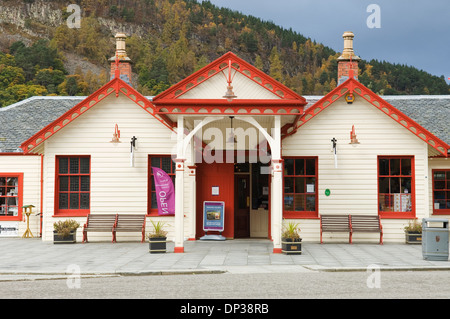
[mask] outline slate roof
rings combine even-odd
[[[78,103],[82,101],[85,97],[35,96],[0,109],[0,152],[22,152],[20,145],[25,141],[47,125],[55,120]]]
[[[72,96],[65,97],[57,96],[36,96],[0,109],[0,152],[22,152],[20,145],[25,141],[47,125],[48,125],[85,98]],[[382,98],[405,114],[446,143],[450,145],[450,95],[443,96],[382,96]],[[304,96],[308,103],[307,107],[312,105],[319,100],[323,96]]]

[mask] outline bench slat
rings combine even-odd
[[[320,215],[320,242],[323,243],[323,239],[322,234],[324,232],[348,232],[350,235],[351,229],[350,220],[349,215]]]
[[[144,242],[145,236],[145,215],[141,214],[138,215],[134,214],[119,214],[117,220],[116,224],[113,230],[113,241],[116,242],[116,232],[142,232],[142,237],[141,242]]]
[[[89,214],[87,217],[87,221],[83,229],[83,242],[87,242],[87,232],[112,232],[117,219],[117,214]]]
[[[384,243],[383,242],[382,240],[383,234],[382,227],[379,216],[359,215],[352,215],[351,218],[352,232],[371,232],[380,233],[380,244]]]

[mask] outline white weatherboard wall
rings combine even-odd
[[[283,156],[318,156],[318,214],[361,214],[378,215],[377,164],[377,155],[405,155],[414,156],[415,174],[415,199],[416,217],[420,219],[429,215],[428,165],[427,144],[375,107],[357,95],[354,104],[347,104],[342,97],[300,128],[297,133],[284,139],[282,152]],[[409,219],[382,219],[384,241],[405,242],[403,228],[408,223]],[[307,241],[319,241],[320,231],[320,219],[300,219],[302,237]],[[358,233],[353,235],[354,242],[378,242],[379,235],[367,233]],[[324,242],[332,242],[336,240],[348,242],[348,235],[337,233],[324,233]],[[354,124],[360,145],[355,146],[350,145],[350,132]],[[331,139],[337,138],[337,168],[335,168]],[[325,189],[330,189],[331,195],[325,196]]]
[[[52,241],[52,233],[53,223],[59,219],[66,219],[54,215],[55,189],[55,159],[57,155],[91,155],[91,197],[90,210],[92,214],[121,213],[147,214],[148,186],[148,154],[170,155],[174,153],[177,135],[121,93],[118,97],[111,95],[103,100],[45,141],[44,173],[44,230],[43,241]],[[90,241],[100,240],[105,241],[111,241],[111,233],[87,233]],[[135,154],[134,167],[130,166],[130,141],[133,136],[137,137]],[[129,235],[130,240],[140,240],[140,234],[136,233],[125,234],[117,233],[117,240],[127,240]],[[112,138],[116,123],[120,132],[120,142],[116,145],[110,142]],[[82,241],[82,227],[86,221],[86,217],[75,217],[81,226],[77,233],[77,240]],[[169,238],[173,236],[173,217],[157,218],[168,222]],[[146,232],[151,231],[151,223],[147,217]],[[185,199],[191,198],[186,194]],[[189,203],[184,204],[189,208]]]
[[[40,227],[40,216],[35,214],[40,213],[40,188],[41,160],[40,156],[8,155],[2,155],[0,158],[0,176],[4,173],[23,173],[23,205],[33,205],[34,207],[30,216],[30,229],[34,237],[39,237]],[[27,222],[26,224],[26,217],[18,222],[19,228],[18,236],[22,236],[26,230]],[[22,217],[26,216],[24,213]]]

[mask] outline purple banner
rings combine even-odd
[[[166,172],[161,169],[156,167],[152,167],[152,171],[153,173],[156,193],[156,197],[158,208],[158,215],[175,215],[175,195],[173,183],[171,178]]]

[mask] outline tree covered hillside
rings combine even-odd
[[[155,95],[186,77],[228,51],[233,52],[302,95],[324,95],[336,86],[338,52],[312,40],[291,29],[284,29],[271,22],[213,5],[208,1],[200,3],[194,0],[74,0],[82,10],[81,29],[69,29],[64,21],[71,14],[66,12],[67,1],[58,0],[48,1],[28,0],[20,2],[5,0],[0,5],[26,10],[32,5],[47,5],[60,20],[59,24],[52,25],[36,18],[27,18],[22,34],[32,30],[39,30],[41,39],[35,36],[31,37],[31,44],[26,45],[21,41],[12,43],[0,56],[0,105],[4,106],[32,95],[88,95],[107,81],[109,74],[83,69],[69,74],[65,67],[68,54],[74,54],[108,70],[107,59],[114,55],[114,34],[119,31],[127,32],[127,54],[133,61],[133,71],[137,74],[136,85],[138,90],[146,95]],[[449,87],[443,77],[436,77],[414,67],[373,60],[360,62],[359,80],[378,94],[449,94]],[[11,32],[18,32],[16,28],[0,23],[0,27]]]

